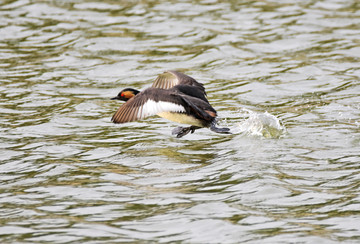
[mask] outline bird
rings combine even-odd
[[[193,78],[178,71],[170,70],[158,75],[151,87],[141,91],[131,88],[126,88],[120,91],[116,97],[110,99],[115,100],[126,101],[116,112],[112,117],[111,121],[114,123],[125,123],[143,119],[147,117],[157,115],[166,119],[183,124],[192,125],[189,127],[177,127],[171,132],[178,138],[185,136],[190,132],[193,133],[198,129],[205,127],[216,133],[231,134],[229,128],[220,128],[216,127],[217,119],[217,112],[210,104],[206,97],[207,95],[203,84],[198,82]]]

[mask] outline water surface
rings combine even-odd
[[[203,243],[356,243],[360,241],[360,146],[360,105],[359,101],[360,51],[360,7],[358,1],[325,0],[321,1],[197,1],[35,1],[1,1],[0,8],[0,114],[0,239],[3,243],[109,243],[141,241]],[[205,128],[181,139],[173,138],[171,131],[177,124],[156,117],[122,125],[113,125],[109,120],[121,102],[108,100],[125,87],[148,88],[159,73],[172,69],[180,70],[205,84],[211,104],[218,110],[221,126],[229,126],[235,133],[231,135],[216,134]],[[265,122],[269,118],[280,128],[270,135]]]

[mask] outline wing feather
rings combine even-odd
[[[163,112],[186,112],[185,108],[181,104],[182,101],[179,97],[171,95],[171,91],[165,90],[160,91],[157,89],[150,88],[135,96],[122,105],[112,117],[112,121],[115,123],[124,123],[142,119],[147,117],[156,115]],[[159,99],[160,96],[162,100]]]
[[[198,82],[193,78],[180,72],[176,71],[165,71],[165,72],[159,75],[158,76],[155,80],[152,86],[154,88],[169,89],[177,85],[186,85],[193,86],[199,88],[206,96],[205,89],[203,85],[203,84]]]

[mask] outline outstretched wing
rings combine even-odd
[[[155,80],[152,86],[154,88],[170,89],[171,88],[177,85],[186,85],[193,86],[199,89],[200,89],[200,91],[206,95],[205,90],[203,84],[198,82],[193,78],[180,72],[176,71],[165,71],[165,72],[159,75],[158,76]]]
[[[113,116],[111,120],[115,123],[124,123],[139,120],[151,116],[164,112],[186,112],[184,107],[181,105],[182,99],[178,96],[172,95],[172,91],[166,90],[161,90],[154,88],[150,88],[135,96],[122,105]]]

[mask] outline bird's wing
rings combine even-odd
[[[204,102],[203,100],[196,97],[185,95],[180,95],[182,100],[186,104],[187,112],[197,118],[201,120],[207,121],[210,122],[214,120],[214,119],[217,115],[216,111],[208,102]]]
[[[154,88],[170,89],[171,88],[177,85],[186,85],[193,86],[199,88],[205,95],[205,89],[202,83],[197,82],[195,79],[189,76],[177,71],[165,71],[165,72],[159,75],[158,76],[155,80],[152,86]]]
[[[158,114],[162,112],[186,112],[184,107],[181,105],[182,99],[178,96],[174,96],[171,91],[158,89],[154,88],[150,88],[135,96],[122,105],[113,116],[111,120],[115,123],[124,123],[142,119],[151,116]]]

